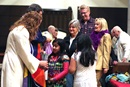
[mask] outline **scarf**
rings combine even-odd
[[[38,68],[36,72],[33,74],[31,74],[28,70],[26,66],[25,66],[24,70],[24,74],[23,85],[22,87],[46,87],[45,76],[44,70],[43,70],[40,68]],[[41,44],[38,44],[38,48],[37,51],[38,49],[37,53],[38,51],[37,55],[37,59],[42,60],[41,55]],[[31,45],[31,52],[33,55],[34,52],[32,44]]]
[[[100,43],[100,41],[102,37],[105,33],[109,33],[109,31],[108,30],[104,30],[100,32],[93,31],[90,36],[91,38],[94,49],[97,50],[97,48]]]

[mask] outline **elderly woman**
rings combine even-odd
[[[70,21],[69,24],[69,35],[64,38],[66,46],[66,50],[67,54],[69,57],[70,59],[72,55],[75,51],[76,49],[76,44],[77,40],[76,40],[79,35],[80,35],[79,31],[80,29],[80,25],[79,20],[75,19],[74,19]],[[73,87],[73,75],[69,73],[68,74],[66,77],[67,81],[66,87]]]
[[[91,33],[91,37],[93,44],[93,46],[96,52],[97,56],[96,72],[97,76],[98,87],[100,87],[100,81],[99,81],[103,74],[107,73],[109,69],[109,64],[111,49],[111,43],[112,45],[111,40],[111,35],[109,34],[107,22],[104,18],[96,18],[95,21],[95,30]]]

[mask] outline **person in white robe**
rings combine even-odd
[[[40,26],[42,19],[42,15],[41,15],[36,12],[32,12],[34,11],[26,13],[23,16],[11,26],[9,34],[7,40],[6,49],[4,55],[3,64],[2,62],[1,79],[1,87],[22,87],[23,85],[23,81],[24,75],[23,75],[25,66],[28,69],[31,74],[33,74],[37,71],[38,67],[42,68],[43,69],[47,69],[48,67],[48,63],[45,61],[40,61],[31,54],[30,41],[34,39],[39,26]]]

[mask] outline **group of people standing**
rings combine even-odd
[[[69,31],[71,35],[68,40],[69,43],[70,41],[69,51],[67,51],[71,59],[70,63],[70,67],[69,69],[73,74],[75,70],[74,79],[74,81],[71,80],[72,81],[71,85],[73,86],[70,86],[70,83],[68,87],[98,87],[96,86],[101,87],[100,80],[103,74],[107,73],[107,72],[109,69],[109,64],[111,49],[111,36],[109,33],[107,22],[104,18],[97,18],[95,19],[90,16],[90,9],[89,7],[85,5],[81,5],[79,11],[82,19],[81,20],[77,20],[77,25],[75,20],[73,23],[73,25],[70,25],[69,30]],[[87,35],[87,37],[83,36],[82,37],[81,41],[80,41],[76,38],[81,37],[82,33],[83,34]],[[77,27],[77,30],[75,30],[76,33],[72,33],[72,32]],[[71,45],[71,39],[75,38],[74,39]],[[82,40],[87,40],[85,41],[81,44]],[[75,49],[78,52],[76,53],[75,53]],[[76,45],[78,46],[74,45],[74,41]],[[75,37],[72,36],[75,34]],[[72,77],[74,76],[71,73]],[[75,56],[73,55],[78,54]],[[76,67],[76,68],[73,67],[77,66]],[[89,39],[86,38],[88,37]],[[65,40],[66,42],[66,37]],[[70,47],[72,46],[73,48]],[[76,26],[78,25],[78,27]],[[79,43],[80,45],[78,45]],[[74,52],[75,54],[73,54]],[[94,59],[93,57],[94,55]],[[83,61],[82,59],[83,57]],[[96,61],[96,65],[95,63]],[[69,78],[70,79],[70,75]],[[85,38],[87,39],[84,39]],[[96,54],[93,54],[94,53]],[[74,63],[75,62],[77,63]]]
[[[31,4],[28,9],[26,13],[17,21],[11,26],[9,35],[8,36],[6,48],[1,72],[2,72],[1,79],[1,87],[99,87],[103,86],[101,80],[103,75],[107,73],[109,69],[110,58],[114,59],[112,55],[114,52],[117,56],[116,60],[113,61],[113,64],[117,64],[119,62],[128,62],[129,60],[130,49],[129,42],[126,38],[130,38],[130,36],[122,30],[119,26],[115,26],[110,33],[107,22],[104,18],[95,18],[95,19],[90,16],[90,8],[85,5],[81,5],[79,11],[81,16],[80,20],[76,19],[72,19],[68,24],[68,28],[69,34],[62,39],[57,37],[56,38],[58,29],[51,26],[47,28],[54,28],[53,34],[53,39],[48,38],[46,34],[47,32],[42,34],[42,32],[38,29],[42,21],[42,14],[43,12],[40,6],[36,4]],[[50,44],[51,51],[49,51],[48,60],[42,60],[41,52],[47,53],[43,51],[49,50],[45,47],[46,42]],[[48,79],[45,79],[45,71],[48,70]],[[47,33],[52,33],[49,29]],[[42,46],[44,46],[44,50]]]

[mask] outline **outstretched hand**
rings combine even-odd
[[[42,61],[44,60],[40,61],[39,67],[46,70],[47,68],[48,70],[48,62],[46,61]]]

